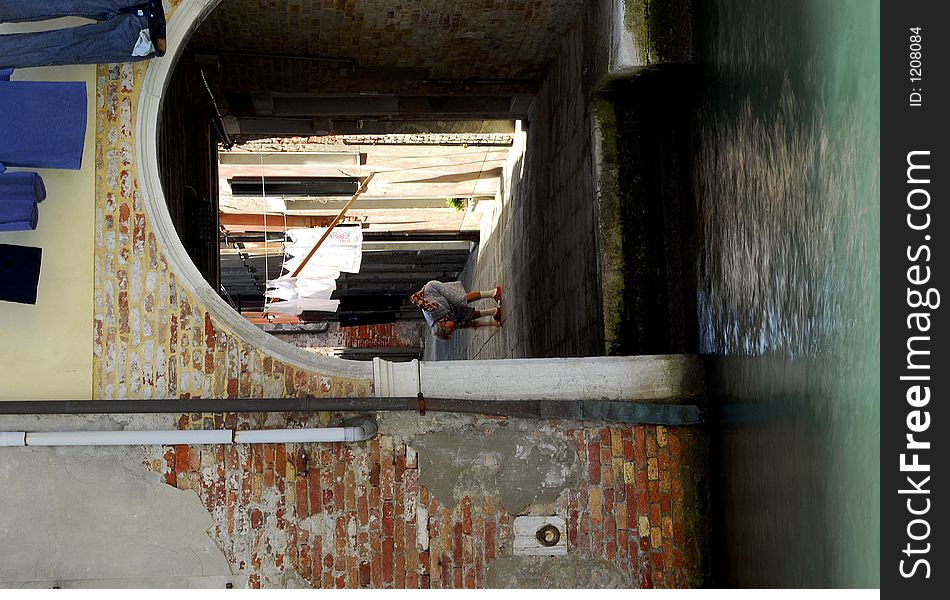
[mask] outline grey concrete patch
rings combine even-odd
[[[629,576],[621,571],[619,566],[607,560],[593,559],[582,559],[570,555],[565,557],[501,557],[491,562],[486,569],[486,588],[540,588],[544,589],[567,588],[590,588],[594,589],[625,588],[629,586]]]
[[[509,513],[517,514],[530,504],[553,503],[563,490],[577,485],[579,478],[576,448],[548,426],[530,428],[505,423],[497,425],[489,424],[464,431],[452,428],[420,434],[410,441],[418,453],[420,484],[426,486],[430,493],[448,506],[453,506],[463,495],[497,497]]]
[[[222,580],[215,577],[233,575],[229,563],[208,533],[215,523],[199,499],[192,491],[180,491],[161,483],[159,475],[144,469],[142,446],[123,447],[0,448],[0,585],[12,586],[55,581],[115,580],[115,587],[135,586],[137,580],[197,578],[189,581],[200,587],[217,587]],[[0,419],[0,429],[40,430],[123,429],[133,420],[135,429],[166,428],[165,418],[139,418],[22,416]]]

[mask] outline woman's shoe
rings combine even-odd
[[[492,297],[492,299],[496,301],[499,305],[501,304],[502,296],[502,291],[500,286],[496,286],[495,291]]]

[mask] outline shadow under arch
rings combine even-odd
[[[157,242],[181,285],[204,306],[213,319],[234,335],[273,358],[297,368],[332,376],[360,379],[373,379],[373,366],[370,362],[352,361],[314,355],[280,340],[255,327],[234,311],[203,278],[182,244],[168,211],[159,171],[158,151],[158,124],[163,96],[177,60],[192,33],[203,20],[223,0],[182,0],[169,19],[167,25],[167,41],[169,50],[165,57],[149,61],[138,96],[135,126],[135,148],[139,183],[144,209],[155,232]]]

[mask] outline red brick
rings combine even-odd
[[[650,572],[646,570],[641,574],[640,581],[640,589],[653,589],[653,584],[652,577]]]
[[[602,428],[599,433],[601,446],[607,447],[609,448],[611,443],[610,434],[610,428]]]
[[[640,491],[646,491],[648,486],[648,476],[647,471],[644,464],[644,467],[640,468],[635,472],[634,481],[636,488]]]
[[[298,447],[294,453],[293,456],[294,469],[298,475],[305,474],[308,470],[308,458],[306,452],[302,447]]]
[[[673,557],[673,564],[675,568],[679,569],[683,569],[685,566],[685,562],[683,553],[679,549],[675,549],[672,551]]]
[[[189,447],[186,445],[175,445],[175,472],[178,473],[188,470],[189,466]]]
[[[342,482],[337,482],[333,484],[334,510],[339,511],[345,511],[345,490]]]
[[[420,576],[420,589],[430,589],[430,575],[424,574]]]
[[[358,486],[357,503],[358,523],[360,527],[366,527],[369,522],[368,497],[365,486]]]
[[[322,510],[322,491],[321,491],[319,474],[316,469],[311,469],[307,476],[307,492],[310,508],[310,514],[319,514]]]
[[[647,454],[646,451],[646,427],[642,426],[638,426],[635,430],[633,439],[634,445],[634,460],[638,465],[642,465],[646,463]]]
[[[591,552],[596,556],[600,556],[604,548],[604,533],[602,529],[598,527],[594,527],[591,532]]]
[[[394,534],[394,505],[392,500],[384,500],[382,504],[382,532],[385,537],[392,537]]]
[[[605,547],[605,557],[609,560],[615,560],[617,553],[617,545],[615,540],[611,538],[606,542]]]
[[[655,573],[663,570],[663,560],[662,555],[659,551],[655,551],[650,553],[650,558],[651,564]]]
[[[274,487],[275,481],[275,473],[272,467],[268,466],[264,473],[264,477],[263,482],[264,482],[264,486],[269,488]]]
[[[262,526],[263,522],[263,513],[259,509],[255,508],[250,511],[250,521],[252,529],[258,529]]]
[[[623,449],[622,456],[625,461],[629,462],[635,460],[634,449],[634,430],[631,428],[622,430],[622,445]]]
[[[395,461],[395,467],[394,472],[395,480],[401,482],[403,479],[403,474],[406,469],[406,460],[404,455],[397,455]]]
[[[406,575],[406,583],[405,587],[408,589],[419,589],[420,585],[420,579],[419,575],[415,572],[408,572]]]
[[[452,570],[452,584],[454,589],[463,589],[463,581],[462,568],[457,567]]]
[[[682,483],[680,479],[674,479],[671,483],[671,493],[672,501],[675,503],[681,502],[683,499],[683,492]]]
[[[648,535],[643,537],[639,538],[639,549],[643,552],[648,552],[650,548],[650,539]]]
[[[590,484],[595,485],[599,483],[601,478],[600,467],[600,447],[595,445],[590,445],[588,448],[588,472]]]
[[[393,584],[394,574],[393,572],[394,568],[394,542],[392,538],[388,537],[383,539],[382,546],[382,579],[387,588]]]
[[[661,447],[658,452],[658,465],[660,469],[669,469],[671,461],[670,452],[669,447]]]
[[[307,518],[310,514],[308,499],[308,490],[307,479],[304,477],[297,477],[295,483],[295,499],[296,505],[295,507],[297,519],[299,520]]]
[[[670,474],[669,470],[659,470],[659,484],[661,491],[669,492],[671,488],[671,481]]]
[[[453,527],[453,559],[456,564],[461,564],[463,559],[462,543],[463,527],[460,522]]]
[[[462,523],[462,532],[467,535],[472,534],[472,501],[470,497],[467,496],[463,498],[462,503],[463,518]]]
[[[685,538],[683,526],[682,524],[674,522],[673,527],[673,538],[674,542],[677,546],[682,547],[685,545]]]

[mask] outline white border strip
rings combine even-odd
[[[255,327],[234,311],[205,281],[182,245],[168,212],[158,168],[157,145],[157,127],[163,95],[174,66],[191,33],[204,18],[222,0],[183,0],[167,23],[168,54],[164,57],[150,60],[139,95],[135,129],[136,164],[143,203],[150,222],[156,233],[157,242],[181,285],[206,308],[214,320],[236,335],[243,341],[256,347],[272,357],[294,367],[333,376],[358,379],[371,379],[373,375],[372,363],[317,356],[282,341]]]

